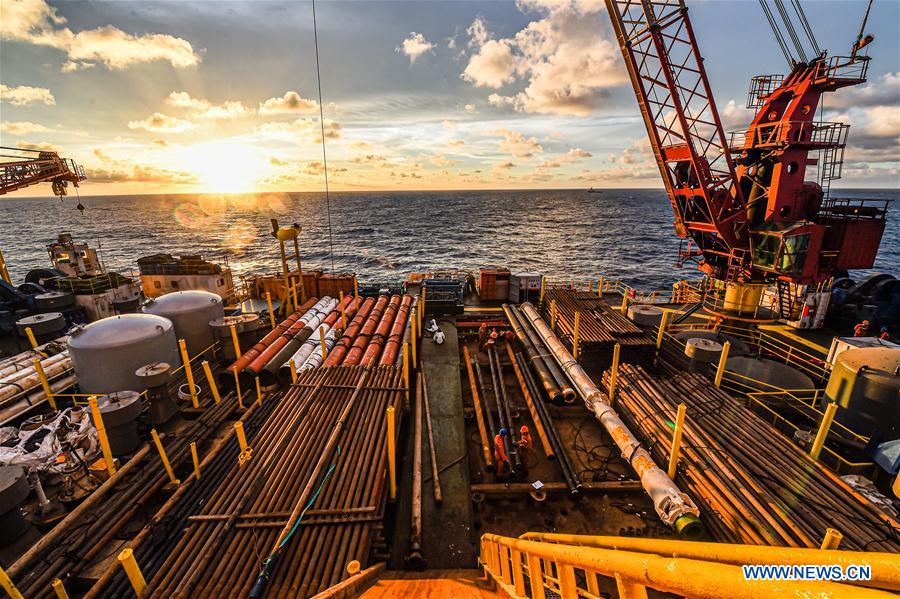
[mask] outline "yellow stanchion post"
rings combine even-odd
[[[325,333],[323,328],[319,327],[320,337],[320,346],[322,357],[323,364],[327,357],[328,350],[327,350]]]
[[[93,421],[98,434],[103,457],[106,464],[106,468],[109,476],[114,475],[116,470],[112,453],[104,423],[100,411],[97,396],[91,395],[88,400]]]
[[[823,550],[837,550],[843,538],[842,532],[832,528],[827,528],[820,548]]]
[[[196,445],[196,442],[191,442],[190,447],[195,474],[195,478],[199,480],[201,475],[199,458]]]
[[[579,340],[580,318],[580,312],[576,312],[575,317],[574,325],[573,342],[573,357],[577,362],[579,355]]]
[[[605,281],[603,276],[602,275],[599,279],[598,284],[598,296],[601,300],[603,298],[604,288]]]
[[[236,358],[234,359],[239,359],[242,355],[239,339],[235,326],[231,324],[230,330],[233,346]]]
[[[12,282],[1,250],[0,253],[0,279],[10,284],[12,284]]]
[[[292,384],[296,384],[298,377],[298,368],[295,360],[293,358],[289,361],[290,363],[290,372],[291,376]]]
[[[151,430],[151,436],[160,456],[170,481],[174,485],[180,485],[180,480],[176,478],[158,433],[155,428]]]
[[[195,409],[199,408],[199,403],[190,360],[184,339],[179,339],[178,343],[184,367],[187,382],[190,392],[192,405]]]
[[[23,595],[18,590],[4,569],[0,565],[0,585],[4,589],[11,599],[24,599]]]
[[[234,377],[236,394],[240,410],[244,409],[242,398],[242,392],[238,373],[236,369],[233,372]]]
[[[415,369],[417,365],[417,327],[415,317],[411,321],[411,348],[412,368]]]
[[[298,301],[298,297],[297,293],[296,282],[292,280],[291,283],[291,294],[293,305],[298,307],[301,305]]]
[[[346,330],[347,326],[345,309],[344,304],[344,296],[343,291],[339,291],[339,304],[341,319],[342,330]]]
[[[409,367],[410,365],[409,360],[410,356],[409,349],[409,343],[403,343],[403,370],[404,384],[406,391],[406,399],[409,400],[410,386],[410,371]]]
[[[627,288],[622,290],[623,295],[622,302],[620,310],[623,315],[627,314],[628,303],[629,301]]]
[[[239,421],[234,423],[234,427],[239,445],[240,449],[242,453],[248,450],[248,445],[243,425],[243,422]]]
[[[892,490],[895,496],[895,497],[900,498],[900,473],[898,473],[897,477],[896,477],[892,486]]]
[[[609,390],[609,399],[611,403],[614,398],[615,390],[617,381],[621,347],[620,344],[616,343],[613,352],[613,359],[611,367],[611,372]]]
[[[545,293],[546,283],[546,279],[543,275],[541,278],[541,283],[539,299],[539,304],[543,304]]]
[[[208,361],[204,360],[201,364],[212,394],[215,404],[220,403],[221,399],[216,383],[211,371]]]
[[[426,308],[425,288],[423,283],[422,289],[422,293],[420,305],[421,309],[418,315],[419,317],[419,326],[420,330],[423,330],[423,324],[425,316]]]
[[[674,480],[680,455],[680,449],[686,411],[686,405],[682,403],[678,406],[677,410],[674,433],[669,457],[668,474],[669,478]]]
[[[810,456],[817,461],[819,457],[837,409],[838,405],[832,401],[827,407],[810,451]]]
[[[730,349],[730,341],[726,341],[723,346],[716,372],[714,380],[715,387],[720,387],[722,379],[724,375],[727,360]]]
[[[355,303],[357,303],[358,305],[359,299],[359,293],[358,280],[356,275],[354,273],[353,283],[354,281],[354,293]]]
[[[387,406],[387,439],[388,457],[389,479],[389,497],[391,502],[395,501],[397,488],[396,485],[396,458],[395,435],[395,421],[394,423],[395,410],[393,406]]]
[[[666,329],[670,311],[664,309],[662,315],[657,335],[656,341],[656,345],[657,349],[661,348],[661,347]]]
[[[34,368],[38,375],[47,400],[53,411],[57,410],[57,406],[55,400],[50,384],[39,358],[35,358],[33,361]]]
[[[276,326],[275,316],[270,292],[266,292],[265,296],[266,298],[269,316],[270,318],[270,327],[274,330]],[[287,315],[287,312],[284,314]]]
[[[258,377],[256,377],[255,380],[255,384],[257,396],[257,401],[260,406],[262,405],[262,393],[260,381]]]
[[[557,320],[558,313],[557,308],[557,304],[554,298],[551,302],[551,328],[555,333]]]
[[[38,347],[38,344],[31,327],[26,327],[25,330],[26,335],[33,350],[37,351]]]
[[[118,559],[122,566],[137,596],[140,596],[146,589],[147,585],[142,573],[134,557],[132,548],[126,548],[118,555]]]
[[[57,599],[70,599],[65,588],[63,581],[57,578],[52,581],[52,587],[56,595]]]

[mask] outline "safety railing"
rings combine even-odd
[[[487,576],[494,580],[510,597],[544,599],[549,597],[599,599],[608,595],[600,591],[610,583],[615,584],[619,597],[646,597],[647,588],[686,597],[719,597],[740,598],[824,596],[866,598],[891,596],[882,590],[900,590],[900,576],[896,564],[896,555],[876,553],[691,542],[687,541],[527,533],[521,539],[489,534],[481,535],[479,562]],[[870,581],[844,583],[820,581],[762,580],[746,576],[741,566],[756,564],[794,566],[832,564],[847,569],[858,565],[869,569]]]
[[[617,294],[621,297],[627,296],[630,303],[651,304],[657,305],[695,303],[701,299],[705,286],[705,280],[683,280],[676,282],[670,290],[640,290],[626,283],[621,279],[602,277],[598,279],[578,278],[548,278],[544,282],[546,288],[563,288],[589,292]]]
[[[846,145],[849,125],[839,122],[823,122],[789,121],[758,125],[747,129],[739,130],[730,132],[729,147],[737,149],[748,147],[776,147],[799,144],[821,147],[837,147]]]

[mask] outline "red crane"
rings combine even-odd
[[[70,181],[75,187],[86,178],[83,168],[70,159],[61,158],[56,152],[50,151],[27,150],[18,148],[0,147],[4,151],[13,151],[19,153],[15,155],[2,154],[4,161],[0,162],[0,195],[43,182],[51,182],[54,194],[61,197],[67,194],[67,185]]]
[[[860,35],[850,57],[829,57],[819,50],[797,0],[791,2],[812,49],[808,54],[782,0],[772,0],[789,35],[783,35],[766,0],[760,0],[792,69],[786,77],[771,75],[752,78],[748,107],[758,110],[748,129],[725,135],[684,0],[605,0],[674,214],[676,234],[688,240],[687,249],[680,252],[680,261],[694,260],[709,277],[731,284],[778,282],[779,288],[825,282],[839,269],[872,268],[884,228],[888,202],[830,199],[830,182],[840,176],[848,124],[815,122],[815,115],[822,93],[865,82],[869,57],[857,54],[873,38]],[[787,297],[781,308],[783,316],[795,302]],[[806,172],[814,166],[816,181],[806,181]]]

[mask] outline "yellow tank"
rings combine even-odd
[[[724,303],[722,307],[725,311],[735,312],[739,314],[753,313],[757,310],[762,292],[765,287],[765,284],[754,283],[727,283],[725,292]]]

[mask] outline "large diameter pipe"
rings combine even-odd
[[[411,308],[412,302],[411,296],[405,295],[402,302],[389,335],[384,345],[379,362],[380,366],[395,364],[399,353]]]
[[[548,356],[543,343],[540,337],[534,329],[528,319],[521,314],[521,310],[511,305],[512,313],[517,314],[520,322],[527,336],[532,342],[540,360],[544,361],[548,371],[560,390],[560,398],[566,403],[570,403],[574,402],[576,394],[565,375],[553,359]]]
[[[376,302],[375,298],[367,298],[363,303],[356,315],[349,324],[336,344],[323,365],[326,366],[332,366],[341,364],[360,331],[364,323],[375,306]]]
[[[400,296],[396,295],[391,298],[391,300],[375,332],[372,336],[359,363],[364,366],[371,366],[381,353],[386,343],[395,321],[399,319],[405,319],[405,311],[401,312],[400,308],[404,305],[408,307],[411,297],[407,295],[401,300]]]
[[[399,304],[399,295],[389,299],[387,295],[380,296],[376,304],[347,353],[342,363],[344,365],[358,365],[363,356],[365,350],[372,339],[382,320],[389,315],[392,317],[394,312],[389,310],[390,306]],[[393,302],[396,298],[396,304]],[[386,326],[390,326],[389,322]]]
[[[307,370],[317,368],[322,365],[324,359],[321,351],[321,347],[317,343],[315,350],[311,353],[303,364],[299,365],[299,371]],[[325,336],[325,344],[326,354],[332,350],[338,340],[338,328],[332,328]]]
[[[234,372],[239,373],[255,359],[270,345],[284,333],[300,317],[300,313],[293,313],[281,322],[271,331],[252,347],[241,355],[236,361],[229,366],[218,377],[220,385],[229,386],[234,386]]]
[[[246,366],[242,369],[241,374],[252,377],[257,376],[264,368],[267,363],[305,326],[306,320],[304,320],[317,304],[317,300],[311,299],[296,312],[301,315],[294,320],[288,328],[265,348]]]
[[[643,488],[650,497],[661,520],[686,537],[700,533],[699,510],[690,498],[679,489],[664,470],[657,466],[650,455],[609,404],[607,398],[593,382],[530,303],[524,303],[520,312],[526,317],[568,377],[584,401],[587,408],[593,412],[617,445],[623,457],[632,467],[639,477]]]
[[[275,381],[275,376],[280,368],[287,363],[290,358],[311,335],[323,320],[338,307],[338,301],[326,296],[316,304],[296,322],[304,323],[301,329],[295,333],[275,355],[270,359],[259,373],[260,378],[264,384],[270,384]]]
[[[41,385],[40,377],[32,364],[29,368],[21,370],[14,374],[0,380],[0,404],[4,403]],[[67,352],[40,361],[48,380],[71,370],[73,366]]]
[[[555,401],[562,399],[563,395],[561,390],[533,341],[529,336],[517,312],[510,305],[504,304],[502,307],[511,325],[514,332],[524,349],[528,360],[532,365],[549,399]]]

